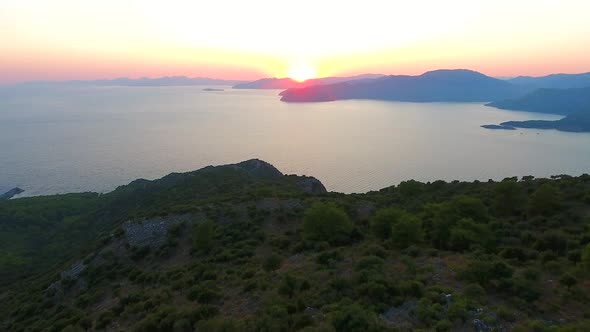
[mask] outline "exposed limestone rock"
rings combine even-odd
[[[169,227],[176,224],[189,220],[189,215],[182,215],[180,216],[158,217],[140,221],[128,221],[122,225],[127,240],[130,245],[134,247],[143,247],[147,246],[152,247],[157,247],[165,243],[167,236]]]
[[[327,191],[325,187],[320,181],[313,177],[305,177],[297,183],[305,192],[310,193],[326,193]]]
[[[24,190],[20,188],[17,187],[10,190],[3,194],[0,194],[0,200],[7,200],[15,196],[24,192]]]

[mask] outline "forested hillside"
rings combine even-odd
[[[499,182],[408,182],[365,194],[344,194],[329,192],[314,178],[284,175],[263,161],[254,160],[234,165],[207,168],[189,173],[171,175],[155,181],[139,180],[105,195],[89,193],[15,199],[0,203],[1,250],[0,331],[408,331],[588,331],[590,327],[590,176],[558,176],[550,179],[512,178]]]

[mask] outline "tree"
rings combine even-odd
[[[424,185],[423,183],[413,180],[407,180],[409,181],[404,181],[399,184],[396,189],[399,191],[402,196],[404,196],[411,197],[416,196],[422,192]]]
[[[194,240],[194,246],[197,251],[204,252],[208,252],[212,249],[214,241],[214,235],[215,228],[214,230],[215,224],[211,221],[207,221],[197,225],[195,229]]]
[[[354,303],[354,304],[341,305],[336,311],[331,318],[332,325],[337,332],[359,332],[374,331],[378,330],[378,324],[375,315],[370,312],[365,310],[358,304]]]
[[[499,280],[508,279],[512,277],[514,271],[511,267],[502,261],[489,257],[485,257],[476,259],[470,262],[463,274],[464,278],[470,281],[476,282],[485,287],[489,286],[494,280],[498,281]]]
[[[297,284],[297,280],[291,275],[290,274],[286,274],[283,278],[280,284],[279,283],[278,291],[280,294],[285,295],[291,298],[294,296],[296,289]]]
[[[459,195],[461,196],[457,196],[451,200],[450,205],[452,212],[456,217],[463,218],[470,218],[477,222],[486,222],[489,218],[487,208],[483,202],[479,199],[474,197],[463,195]]]
[[[513,180],[504,180],[496,185],[495,192],[494,208],[497,214],[503,216],[508,216],[517,214],[521,210],[524,203],[525,197],[520,184]]]
[[[590,271],[590,244],[588,244],[584,249],[581,256],[581,261],[580,263],[582,267],[585,271]]]
[[[387,208],[378,210],[375,215],[371,218],[369,223],[371,229],[376,236],[382,239],[386,239],[390,238],[392,231],[392,226],[399,221],[402,216],[403,216],[404,212],[398,209],[394,208]]]
[[[534,244],[533,248],[539,251],[544,251],[548,250],[552,251],[557,254],[561,255],[565,255],[568,247],[567,236],[563,231],[559,230],[548,230],[543,233],[537,240]]]
[[[279,256],[275,254],[271,254],[266,258],[265,259],[263,263],[263,269],[268,272],[276,270],[280,267],[282,262],[282,258]]]
[[[416,244],[421,242],[423,238],[422,225],[421,221],[416,217],[412,215],[408,214],[403,214],[399,220],[391,227],[391,238],[392,244],[396,247],[400,249],[405,249],[411,245]]]
[[[528,210],[531,215],[551,215],[557,211],[561,205],[561,197],[559,192],[557,188],[551,184],[545,183],[538,188],[531,196],[529,201]]]
[[[350,236],[353,231],[354,226],[346,213],[335,205],[328,203],[316,203],[306,211],[304,216],[303,229],[303,235],[306,240],[315,241],[326,241],[333,245],[342,244],[346,243],[350,240]]]
[[[488,221],[489,217],[486,207],[481,200],[473,197],[463,195],[453,198],[451,201],[443,203],[430,203],[425,206],[422,216],[427,234],[434,247],[441,249],[450,249],[451,243],[452,231],[459,221],[468,219],[479,225]],[[464,231],[454,235],[457,241],[461,236],[466,235]]]
[[[477,244],[484,246],[489,245],[490,232],[486,224],[481,224],[475,223],[472,219],[464,218],[459,221],[451,230],[450,235],[449,245],[452,250],[459,251],[464,251],[470,249],[472,245]]]
[[[561,284],[566,287],[567,287],[568,290],[577,283],[577,279],[570,274],[569,273],[565,273],[559,280],[560,284]]]
[[[192,330],[191,322],[187,319],[179,319],[181,320],[176,320],[173,325],[173,332],[191,332]]]

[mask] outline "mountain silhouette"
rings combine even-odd
[[[427,72],[418,76],[399,75],[395,76],[386,76],[353,84],[347,82],[288,89],[281,93],[283,102],[313,102],[330,101],[346,99],[367,99],[415,102],[478,102],[491,101],[515,97],[524,94],[527,90],[521,86],[515,85],[503,80],[496,79],[474,71],[462,69],[456,70],[439,70]]]
[[[556,74],[540,77],[521,76],[508,80],[511,83],[534,88],[553,88],[562,89],[579,88],[590,87],[590,71],[589,73],[573,74]]]
[[[307,87],[307,86],[333,84],[344,82],[355,82],[357,83],[376,78],[382,77],[385,75],[375,74],[366,74],[347,77],[330,77],[311,79],[301,82],[299,82],[290,78],[265,78],[251,82],[238,84],[233,87],[235,89],[285,89]]]
[[[590,87],[586,88],[566,89],[538,89],[519,98],[492,102],[486,105],[501,109],[541,113],[558,114],[567,115],[577,113],[590,113]]]

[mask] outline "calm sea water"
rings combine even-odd
[[[34,195],[88,191],[106,192],[137,178],[155,179],[169,173],[193,170],[206,166],[237,162],[255,157],[268,161],[285,173],[313,175],[322,181],[329,190],[344,192],[363,192],[378,189],[410,179],[425,181],[440,179],[449,180],[501,179],[508,176],[570,174],[590,173],[590,134],[567,133],[550,130],[495,131],[482,129],[480,125],[512,120],[537,119],[558,119],[554,116],[497,110],[480,104],[383,102],[375,101],[342,101],[326,103],[290,104],[280,102],[276,91],[247,90],[203,91],[203,87],[73,87],[40,87],[0,88],[0,192],[18,186],[26,190],[26,195]]]

